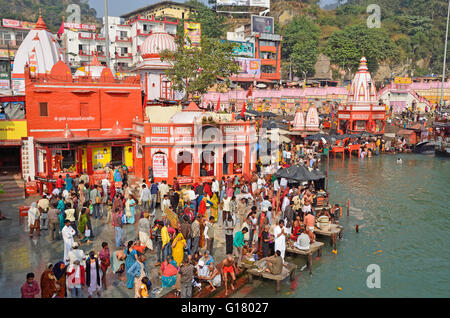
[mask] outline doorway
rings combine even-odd
[[[0,171],[1,175],[13,175],[21,172],[21,165],[20,167],[21,159],[21,146],[15,147],[7,147],[0,147]]]
[[[124,147],[122,146],[112,146],[111,149],[111,159],[113,166],[121,166],[123,163],[124,151]]]

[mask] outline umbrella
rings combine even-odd
[[[309,171],[309,169],[302,165],[296,165],[286,168],[279,169],[275,174],[276,177],[281,178],[285,178],[291,183],[295,183],[309,181],[314,181],[326,178],[325,177],[324,173],[318,170]]]

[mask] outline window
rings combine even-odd
[[[0,44],[3,45],[8,45],[11,40],[11,34],[9,32],[1,31],[0,32]]]
[[[43,117],[47,117],[48,115],[48,103],[46,102],[40,102],[39,104],[40,116]]]
[[[80,104],[80,117],[89,117],[89,112],[88,103],[82,102]]]
[[[27,34],[27,32],[23,32],[20,31],[16,32],[16,45],[19,46],[25,38]]]
[[[276,68],[270,65],[262,65],[261,68],[261,73],[268,73],[272,74],[276,72]]]

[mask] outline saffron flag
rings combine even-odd
[[[64,21],[62,21],[62,23],[60,27],[58,33],[57,31],[58,40],[60,37],[64,32]]]
[[[216,110],[217,111],[221,110],[220,109],[220,95],[217,103]]]
[[[243,119],[245,120],[245,118],[246,104],[244,100],[243,106],[241,112],[241,114],[240,114]]]
[[[251,85],[246,95],[247,99],[250,95],[251,97],[253,93],[253,85]]]

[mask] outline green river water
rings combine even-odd
[[[326,242],[320,259],[313,258],[313,274],[297,269],[295,285],[287,279],[283,282],[280,294],[275,294],[275,282],[265,280],[259,287],[252,290],[247,297],[438,297],[448,297],[450,289],[450,262],[449,249],[450,209],[449,205],[450,191],[450,159],[414,154],[397,155],[385,155],[362,159],[330,159],[329,182],[330,202],[344,205],[341,223],[344,227],[343,239],[337,242],[337,255],[331,253],[332,249],[327,238],[319,237],[319,241]],[[367,267],[371,264],[378,264],[381,270],[381,288],[368,288],[366,282],[368,276]],[[305,257],[297,256],[292,259],[301,268],[306,262]],[[346,217],[347,209],[347,199],[350,199],[350,216]],[[403,164],[396,164],[397,157],[402,157]],[[359,234],[355,230],[355,224],[359,225]],[[322,169],[326,171],[326,159]]]

